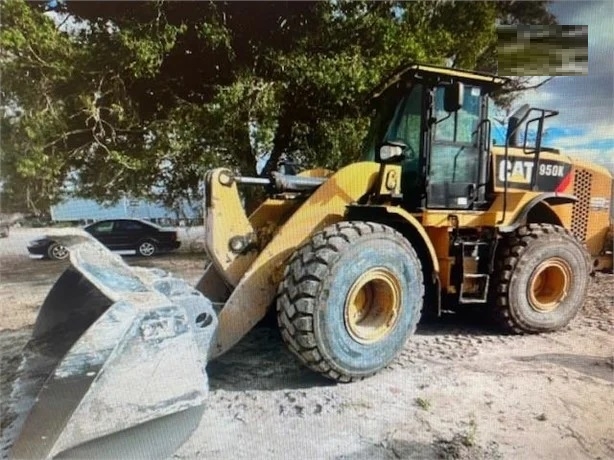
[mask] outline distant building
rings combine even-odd
[[[179,225],[179,224],[190,225],[202,223],[200,210],[192,208],[185,203],[181,209],[169,208],[155,202],[139,199],[126,198],[121,199],[118,203],[106,206],[98,203],[93,200],[81,199],[68,199],[50,208],[51,219],[56,222],[68,222],[84,224],[106,219],[129,218],[140,218],[159,223]]]

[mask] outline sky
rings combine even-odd
[[[607,167],[614,173],[614,0],[555,0],[549,10],[555,15],[560,25],[588,25],[589,60],[588,67],[588,75],[574,76],[558,76],[536,90],[529,90],[514,103],[517,108],[526,102],[535,107],[558,110],[559,115],[547,121],[544,145],[559,148],[563,154],[595,162]]]

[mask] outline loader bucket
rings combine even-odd
[[[217,319],[209,300],[186,283],[159,270],[130,267],[87,234],[52,236],[70,249],[71,266],[59,279],[46,298],[35,324],[32,338],[26,346],[11,400],[19,402],[15,410],[18,414],[11,429],[19,433],[11,451],[12,458],[162,458],[170,456],[199,424],[208,392],[208,382],[205,370],[210,346],[217,330]]]

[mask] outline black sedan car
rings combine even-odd
[[[134,251],[141,256],[148,257],[152,256],[158,252],[172,250],[179,248],[181,243],[178,239],[176,230],[169,228],[164,228],[150,222],[138,219],[116,219],[99,221],[83,228],[112,251]],[[66,259],[69,254],[65,247],[49,238],[45,237],[30,242],[27,247],[30,254],[58,260]]]

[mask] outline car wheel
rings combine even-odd
[[[52,243],[47,250],[47,254],[50,259],[57,260],[62,260],[66,259],[69,255],[69,250],[64,246],[58,243]]]
[[[137,250],[138,254],[144,257],[150,257],[154,255],[157,251],[156,244],[149,240],[145,240],[138,244]]]

